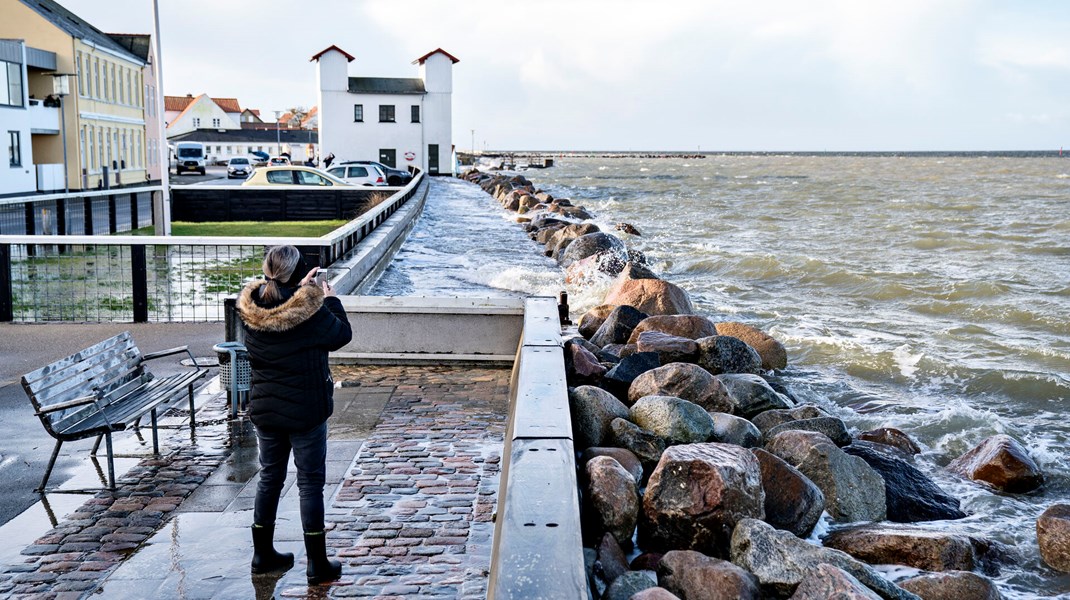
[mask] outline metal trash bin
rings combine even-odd
[[[213,350],[217,352],[220,368],[220,382],[223,387],[228,390],[228,398],[231,406],[230,417],[235,418],[239,411],[239,405],[242,410],[247,409],[248,399],[248,393],[251,389],[251,370],[247,349],[243,344],[236,342],[223,342],[213,346]]]

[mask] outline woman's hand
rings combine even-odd
[[[317,266],[312,268],[300,282],[300,285],[303,286],[309,284],[317,274],[320,268]]]
[[[322,283],[322,287],[325,297],[335,297],[336,295],[335,291],[329,285],[325,279]]]

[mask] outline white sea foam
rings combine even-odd
[[[902,375],[907,378],[912,378],[918,370],[918,364],[924,356],[924,353],[911,354],[909,345],[904,345],[898,347],[893,351],[892,356]]]

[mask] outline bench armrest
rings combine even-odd
[[[189,353],[188,346],[181,346],[174,348],[143,354],[141,358],[142,362],[166,356],[177,354],[183,352]]]
[[[93,403],[98,399],[96,395],[84,396],[70,400],[65,402],[59,403],[42,408],[35,413],[36,416],[41,416],[65,409]]]

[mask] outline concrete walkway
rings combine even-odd
[[[291,478],[281,503],[276,538],[280,549],[294,552],[298,563],[287,574],[251,576],[249,570],[251,512],[258,472],[255,436],[247,420],[227,421],[225,395],[211,387],[201,394],[196,440],[190,441],[188,431],[176,429],[164,440],[165,457],[138,462],[120,481],[120,490],[91,497],[0,569],[0,595],[40,598],[307,598],[352,597],[407,598],[428,597],[485,598],[507,402],[510,371],[506,369],[431,367],[336,367],[336,412],[329,422],[327,508],[329,549],[343,564],[343,579],[330,585],[309,587],[305,580],[297,492]]]

